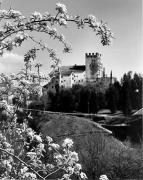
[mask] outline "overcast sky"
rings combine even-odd
[[[143,73],[143,64],[141,51],[142,45],[142,0],[63,0],[59,1],[53,0],[3,0],[2,8],[9,8],[10,6],[15,9],[22,11],[23,14],[28,16],[31,12],[38,11],[42,13],[46,11],[54,13],[55,4],[58,2],[64,3],[67,7],[68,10],[71,15],[80,15],[84,18],[90,14],[96,15],[97,19],[107,22],[115,37],[116,38],[111,46],[104,47],[100,44],[100,40],[88,27],[83,30],[77,30],[76,26],[69,25],[69,28],[65,29],[59,29],[66,35],[66,39],[72,44],[72,54],[62,54],[62,45],[56,42],[53,42],[47,38],[48,43],[57,50],[62,61],[62,65],[85,64],[85,53],[94,53],[98,52],[102,54],[102,62],[106,69],[107,74],[109,74],[111,69],[113,72],[113,76],[120,78],[125,72],[132,71],[139,73]],[[23,67],[23,56],[27,49],[31,47],[31,43],[27,41],[22,48],[15,50],[9,54],[4,55],[4,57],[0,59],[0,73],[16,72]],[[49,65],[49,58],[47,52],[38,54],[36,61],[43,63],[42,71],[46,74],[48,73]]]

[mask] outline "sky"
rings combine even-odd
[[[3,0],[1,8],[3,9],[7,9],[11,6],[14,10],[19,10],[26,16],[28,16],[35,11],[38,11],[42,13],[47,12],[55,13],[55,6],[57,2],[63,3],[67,6],[68,12],[72,15],[79,15],[82,17],[86,17],[90,14],[95,15],[98,20],[102,20],[107,23],[113,33],[115,38],[111,46],[102,46],[99,39],[91,29],[87,28],[80,30],[71,24],[65,29],[61,28],[58,30],[65,35],[68,42],[72,43],[72,53],[68,54],[62,54],[62,45],[56,41],[53,41],[47,37],[41,35],[37,35],[38,38],[44,38],[50,45],[56,49],[61,59],[61,65],[81,65],[85,64],[85,53],[94,53],[98,52],[102,55],[101,60],[106,70],[107,75],[109,75],[111,70],[112,70],[114,76],[120,79],[121,76],[129,71],[137,72],[143,74],[142,47],[142,0],[63,0],[59,1],[55,0]],[[28,49],[32,47],[31,42],[26,42],[22,47],[15,50],[9,53],[4,54],[4,56],[0,58],[0,73],[15,73],[19,71],[24,65],[23,60],[23,56]],[[41,70],[44,74],[48,74],[50,65],[50,59],[47,52],[42,52],[37,55],[36,61],[33,63],[40,62],[42,65]]]

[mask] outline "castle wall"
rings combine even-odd
[[[70,75],[64,75],[64,76],[60,74],[60,87],[71,88],[72,86],[72,82],[70,81],[72,81],[71,77],[71,73]]]
[[[61,67],[58,76],[58,80],[57,84],[61,87],[66,88],[70,88],[74,85],[81,85],[85,86],[86,85],[90,85],[94,86],[98,83],[102,85],[100,86],[103,87],[106,89],[108,88],[110,84],[112,84],[117,80],[111,76],[113,75],[110,75],[110,77],[107,77],[107,75],[105,75],[105,68],[103,68],[101,61],[101,54],[97,53],[86,53],[85,56],[85,65],[64,66]],[[52,88],[52,85],[51,86]]]
[[[83,72],[74,72],[70,75],[72,75],[72,85],[78,85],[76,84],[83,85],[84,85],[86,81],[85,80],[85,71]]]

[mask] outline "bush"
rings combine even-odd
[[[73,143],[72,139],[67,138],[64,140],[61,146],[53,142],[52,138],[48,136],[44,137],[40,134],[36,134],[32,129],[28,127],[27,119],[25,118],[23,123],[17,123],[17,118],[15,115],[15,111],[11,109],[11,115],[3,125],[0,132],[0,156],[1,160],[0,165],[0,179],[21,179],[25,180],[42,179],[44,180],[50,177],[57,172],[61,170],[61,179],[68,179],[73,176],[77,176],[82,179],[86,179],[86,175],[81,171],[82,169],[81,165],[77,162],[79,161],[78,154],[74,151],[71,150]],[[52,162],[48,162],[49,158],[45,159],[46,150],[49,151],[50,154],[53,155]]]
[[[115,139],[111,137],[105,137],[101,134],[97,134],[95,139],[91,135],[90,137],[90,142],[88,139],[85,144],[85,142],[84,141],[84,145],[88,147],[88,157],[85,156],[86,152],[82,153],[84,152],[79,153],[79,158],[80,156],[82,160],[83,168],[84,168],[86,173],[90,179],[97,180],[101,174],[106,174],[110,180],[119,179],[117,180],[130,179],[143,179],[143,158],[142,153],[140,148],[131,148],[127,146],[124,145]]]

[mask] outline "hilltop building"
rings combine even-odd
[[[51,91],[55,92],[55,86],[59,85],[59,87],[64,88],[70,88],[74,85],[84,85],[82,86],[89,85],[93,85],[93,86],[98,83],[104,85],[105,89],[109,87],[109,85],[114,83],[116,80],[116,78],[112,76],[112,70],[109,78],[105,72],[105,67],[104,69],[101,63],[101,54],[97,53],[86,53],[85,56],[85,65],[76,65],[76,64],[72,66],[61,66],[55,78],[55,75],[48,84],[44,86],[45,90]]]

